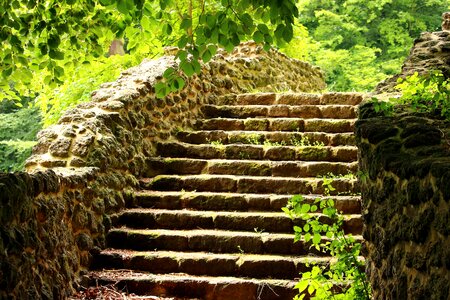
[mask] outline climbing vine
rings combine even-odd
[[[302,240],[306,243],[310,243],[316,250],[332,255],[332,259],[328,265],[322,265],[311,262],[312,267],[311,271],[302,273],[301,278],[296,287],[299,293],[294,300],[304,299],[307,294],[313,295],[315,299],[370,299],[371,291],[364,272],[364,261],[360,258],[361,243],[351,235],[344,232],[343,227],[344,217],[335,207],[334,201],[329,195],[336,189],[332,186],[333,178],[323,177],[324,197],[315,199],[313,203],[309,203],[300,195],[293,196],[283,210],[291,219],[304,221],[304,226],[294,226],[295,241]],[[327,221],[323,220],[323,215],[327,216]]]

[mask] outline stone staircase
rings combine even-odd
[[[140,295],[159,295],[182,298],[213,299],[292,299],[296,293],[293,288],[300,273],[309,270],[311,260],[326,264],[330,257],[311,248],[304,242],[293,243],[293,225],[302,222],[289,219],[281,210],[293,194],[301,194],[312,201],[323,193],[320,175],[356,173],[357,167],[357,150],[354,144],[353,129],[358,105],[363,95],[352,93],[332,93],[320,95],[259,93],[222,97],[217,105],[204,105],[203,110],[204,119],[198,121],[194,131],[181,131],[177,133],[177,139],[156,144],[158,157],[148,158],[149,176],[141,180],[141,190],[136,192],[134,205],[113,218],[113,227],[107,235],[108,248],[96,255],[91,279],[100,283],[117,283],[119,287]],[[355,178],[339,177],[334,180],[336,207],[346,214],[345,231],[357,235],[361,233],[360,202]]]

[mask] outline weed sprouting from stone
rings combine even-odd
[[[316,147],[324,147],[325,145],[324,143],[320,141],[316,141],[312,142],[309,140],[308,136],[302,136],[300,139],[296,137],[292,137],[291,140],[291,144],[297,147],[313,146]]]

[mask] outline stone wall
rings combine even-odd
[[[360,184],[362,192],[365,248],[367,265],[367,274],[373,288],[373,299],[450,299],[450,204],[450,122],[432,116],[409,112],[404,108],[398,108],[395,116],[387,117],[375,113],[372,104],[366,103],[360,107],[359,119],[356,124],[356,138],[359,151]]]
[[[376,88],[377,93],[389,92],[393,92],[397,83],[398,78],[404,78],[417,72],[422,75],[427,73],[432,70],[441,70],[445,77],[450,79],[450,31],[441,31],[437,32],[424,32],[416,39],[408,57],[404,63],[401,72],[399,74],[387,79],[379,84]]]
[[[130,178],[125,178],[113,171],[108,174],[100,174],[99,170],[86,168],[58,175],[53,171],[31,173],[0,174],[0,193],[1,197],[0,232],[0,299],[65,299],[70,291],[71,283],[76,283],[76,274],[90,263],[92,251],[97,251],[104,246],[104,234],[109,228],[110,221],[107,214],[122,206],[131,192],[122,189],[131,185]]]
[[[147,60],[140,65],[123,72],[116,82],[105,84],[93,94],[91,102],[82,104],[64,114],[57,124],[38,133],[38,143],[33,150],[33,154],[27,162],[27,173],[0,174],[0,196],[1,204],[0,227],[0,299],[63,299],[72,292],[73,285],[89,265],[91,255],[105,246],[105,235],[110,225],[109,215],[122,209],[128,201],[133,201],[132,191],[137,185],[137,178],[146,172],[146,158],[153,155],[153,142],[169,138],[178,130],[189,128],[200,116],[200,106],[217,101],[233,101],[235,93],[258,91],[289,90],[296,92],[306,92],[320,90],[325,87],[322,72],[306,63],[291,59],[273,49],[267,53],[253,43],[244,43],[231,54],[221,52],[202,68],[202,73],[188,80],[184,89],[163,99],[155,98],[153,85],[162,75],[166,68],[177,64],[173,56],[165,56],[156,60]]]

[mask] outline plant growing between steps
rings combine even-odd
[[[389,98],[388,102],[380,100],[374,97],[372,100],[374,104],[374,108],[376,112],[382,112],[387,116],[391,116],[394,111],[394,106],[397,104],[406,104],[411,106],[415,111],[436,114],[450,120],[450,79],[446,79],[441,71],[433,71],[423,77],[416,72],[412,75],[405,78],[406,79],[399,78],[396,88],[401,91],[402,95],[398,98]]]
[[[361,244],[350,234],[345,234],[343,227],[344,216],[335,209],[334,200],[329,197],[331,192],[335,190],[332,185],[333,179],[325,176],[322,183],[325,197],[316,199],[313,204],[309,204],[300,194],[291,198],[283,210],[291,219],[300,219],[305,221],[304,226],[294,226],[295,237],[294,242],[303,239],[306,243],[310,242],[311,246],[322,252],[330,254],[333,258],[329,265],[318,265],[313,263],[311,271],[302,273],[301,278],[296,287],[300,293],[293,299],[298,300],[303,299],[307,294],[314,295],[313,299],[370,299],[371,293],[364,271],[364,262],[359,259]],[[320,218],[319,210],[332,221],[324,223]],[[328,239],[322,239],[324,235]]]

